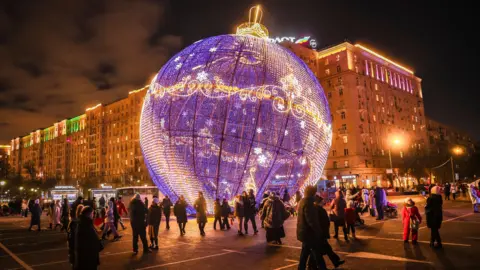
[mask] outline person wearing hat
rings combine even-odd
[[[34,204],[31,208],[31,219],[30,226],[28,230],[31,231],[33,226],[37,225],[38,229],[36,230],[40,231],[41,229],[40,222],[40,218],[42,211],[42,210],[39,204],[39,199],[34,200]]]
[[[440,193],[440,188],[437,186],[433,186],[431,190],[430,195],[427,199],[425,207],[425,211],[427,222],[427,226],[431,231],[431,235],[430,246],[437,248],[442,248],[441,240],[439,232],[443,219],[443,213],[442,206],[443,202],[442,197]]]
[[[410,198],[406,198],[404,204],[402,211],[403,234],[403,241],[408,244],[410,232],[412,236],[412,244],[416,245],[418,238],[418,232],[419,224],[421,223],[422,219],[418,209],[415,205],[415,202]]]
[[[140,236],[143,246],[143,254],[151,253],[148,247],[146,236],[146,222],[147,210],[144,205],[140,197],[140,194],[136,193],[132,199],[129,205],[130,222],[131,224],[133,239],[132,243],[133,245],[133,251],[136,255],[138,252],[138,239]]]
[[[159,204],[159,199],[155,196],[148,210],[148,218],[147,216],[148,230],[151,244],[150,248],[157,250],[158,248],[158,235],[160,223],[161,221],[162,209]]]

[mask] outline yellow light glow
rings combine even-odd
[[[256,36],[262,38],[268,38],[268,32],[267,28],[263,25],[262,26],[261,22],[263,15],[263,13],[260,5],[257,5],[249,9],[249,21],[241,24],[237,27],[236,34],[239,35],[247,35]],[[253,15],[253,21],[252,18],[252,13]]]
[[[139,92],[143,90],[148,89],[148,87],[151,85],[146,85],[143,87],[135,90],[129,91],[129,95],[132,94]]]
[[[0,148],[10,148],[10,145],[0,145]]]
[[[323,58],[333,54],[335,54],[346,50],[346,46],[329,52],[327,52],[323,54],[319,53],[317,57],[318,58]]]
[[[460,147],[455,147],[453,150],[454,154],[459,155],[463,154],[463,149]]]
[[[381,58],[381,59],[390,63],[403,70],[408,72],[409,73],[413,75],[414,73],[413,71],[391,60],[369,49],[359,44],[355,44],[354,46],[360,48],[377,57]]]
[[[88,111],[93,110],[102,105],[101,103],[98,104],[92,107],[86,109],[86,111]]]

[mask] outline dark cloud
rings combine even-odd
[[[0,107],[1,121],[10,126],[0,134],[0,143],[7,143],[11,138],[24,135],[37,128],[48,126],[66,117],[73,117],[84,112],[85,108],[99,102],[107,103],[122,97],[126,97],[129,90],[143,86],[152,75],[159,70],[172,54],[180,49],[182,44],[180,37],[165,34],[165,17],[167,1],[147,0],[132,1],[128,0],[46,0],[42,1],[30,0],[2,0],[0,4]]]

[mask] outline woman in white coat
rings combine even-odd
[[[53,211],[53,216],[54,228],[56,231],[57,226],[61,227],[62,226],[61,221],[61,207],[60,200],[56,200],[55,203],[55,205]]]

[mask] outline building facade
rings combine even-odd
[[[400,174],[400,170],[407,156],[423,154],[428,145],[421,83],[421,79],[415,76],[413,71],[361,45],[345,42],[317,52],[295,44],[284,44],[307,63],[319,80],[328,99],[333,122],[332,127],[333,133],[332,144],[325,170],[325,177],[330,180],[362,186],[369,186],[379,181],[384,186],[390,185],[386,178],[393,174],[393,185],[409,185],[407,178],[403,183]],[[389,171],[391,157],[393,170]]]
[[[9,168],[10,150],[10,145],[0,145],[0,179],[4,179],[8,176],[9,172]]]
[[[68,184],[80,184],[88,179],[96,184],[107,183],[119,185],[127,185],[150,184],[150,178],[145,167],[139,145],[139,121],[146,88],[130,91],[128,97],[106,105],[99,104],[86,109],[85,113],[79,116],[60,121],[47,128],[37,130],[26,136],[16,138],[11,141],[11,156],[9,163],[14,173],[19,174],[26,179],[40,179],[55,178],[59,183]]]

